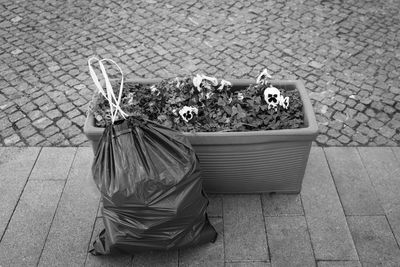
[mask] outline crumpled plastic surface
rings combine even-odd
[[[99,144],[92,167],[93,178],[102,195],[103,205],[103,220],[105,228],[94,241],[91,253],[95,255],[102,255],[117,252],[131,253],[147,250],[167,250],[192,246],[215,241],[217,234],[208,219],[206,211],[209,201],[202,188],[201,174],[197,157],[187,138],[178,132],[152,122],[130,117],[106,128]]]

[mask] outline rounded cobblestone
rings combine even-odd
[[[88,72],[86,60],[91,56],[110,57],[119,63],[128,79],[139,77],[151,78],[158,77],[163,78],[194,74],[202,72],[224,78],[254,78],[263,67],[267,67],[276,79],[298,79],[304,81],[314,107],[320,131],[316,144],[326,146],[398,146],[400,142],[400,78],[399,74],[400,58],[398,54],[400,23],[398,16],[400,9],[400,1],[275,1],[273,8],[261,1],[254,0],[243,3],[229,0],[219,1],[176,1],[160,2],[96,1],[96,9],[88,2],[75,0],[46,2],[34,0],[27,4],[23,1],[9,1],[2,4],[0,71],[0,146],[38,145],[73,146],[89,145],[82,134],[87,106],[95,89]]]
[[[341,135],[338,139],[339,142],[345,145],[346,144],[348,144],[351,140],[348,136],[344,135]]]

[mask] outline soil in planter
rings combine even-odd
[[[304,118],[302,102],[298,91],[278,88],[283,96],[289,97],[289,105],[287,109],[281,106],[268,109],[268,105],[264,98],[264,91],[269,85],[253,84],[244,89],[240,90],[228,86],[221,89],[220,85],[214,86],[209,83],[202,83],[201,93],[194,85],[190,78],[164,80],[158,84],[147,85],[131,82],[125,82],[121,103],[122,110],[132,116],[136,116],[154,121],[163,125],[182,132],[206,132],[229,131],[252,131],[263,130],[292,129],[304,127]],[[101,94],[95,94],[90,104],[90,108],[94,115],[96,127],[104,127],[111,123],[109,103]],[[183,114],[178,113],[186,106],[192,108],[192,111],[188,111]],[[120,84],[114,84],[113,88],[117,90]]]

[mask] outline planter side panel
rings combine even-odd
[[[305,141],[301,142],[281,142],[275,143],[253,144],[245,146],[193,146],[199,158],[202,171],[203,183],[206,192],[211,193],[264,193],[268,192],[291,193],[299,193],[300,191],[311,146],[311,141]]]

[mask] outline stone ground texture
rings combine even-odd
[[[89,167],[93,157],[92,149],[88,147],[0,147],[0,184],[8,187],[0,187],[0,266],[156,266],[169,267],[186,266],[239,267],[270,266],[331,267],[400,266],[400,180],[400,147],[312,147],[300,194],[209,194],[208,216],[219,234],[216,242],[188,249],[172,250],[168,252],[151,251],[132,255],[102,256],[95,257],[87,252],[103,227],[101,197],[93,182]]]
[[[253,78],[266,66],[276,79],[299,79],[304,81],[316,113],[320,132],[316,144],[323,146],[399,146],[400,139],[400,1],[379,1],[233,1],[161,1],[149,0],[141,2],[104,0],[86,1],[0,1],[0,146],[84,146],[88,144],[82,132],[85,116],[94,88],[88,73],[87,59],[92,56],[112,58],[118,62],[128,78],[143,77],[171,77],[201,73],[227,78]]]

